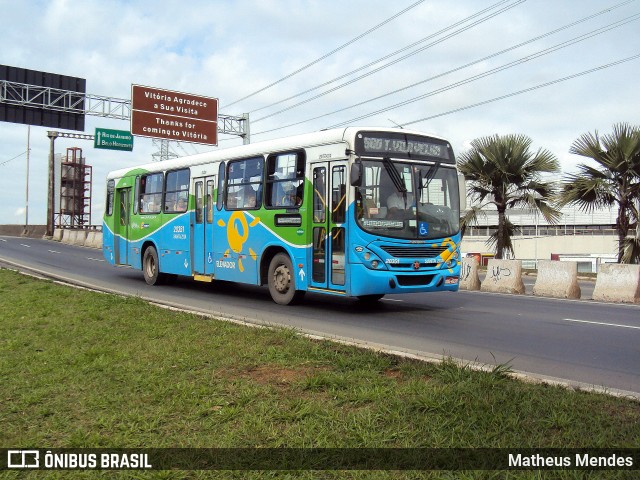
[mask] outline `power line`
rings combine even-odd
[[[614,23],[552,46],[521,58],[494,68],[480,74],[472,76],[441,88],[413,98],[351,119],[331,126],[330,128],[337,127],[348,124],[382,113],[398,108],[452,89],[478,80],[505,70],[564,48],[574,44],[637,20],[640,18],[640,14],[636,14],[628,18]]]
[[[494,9],[500,5],[508,2],[510,0],[505,0],[492,5],[476,13],[423,38],[413,43],[375,60],[365,65],[361,66],[356,69],[325,82],[321,84],[266,106],[255,109],[248,113],[254,113],[280,104],[316,90],[359,72],[365,69],[395,56],[435,37],[467,22],[485,13]],[[504,9],[496,13],[496,15],[524,1],[520,0],[521,1]],[[272,116],[278,114],[285,110],[269,115]],[[423,49],[414,52],[413,54],[417,53],[423,50]],[[424,48],[434,45],[432,44]]]
[[[547,48],[479,74],[469,77],[466,79],[453,83],[441,88],[413,98],[340,123],[333,125],[328,128],[343,126],[365,118],[397,108],[438,94],[494,74],[569,46],[639,19],[640,14],[636,14],[626,19],[620,20]],[[309,119],[265,131],[254,133],[254,135],[258,135],[304,123],[334,114],[369,102],[388,95],[387,94],[355,105]],[[457,68],[445,73],[449,73],[490,58],[555,32],[553,31],[531,40],[507,49],[461,67]],[[442,74],[425,81],[440,77],[445,74]],[[584,19],[567,26],[567,27],[583,21]],[[559,30],[567,28],[562,26]]]
[[[266,90],[288,79],[343,49],[391,21],[424,2],[426,0],[420,0],[406,8],[363,33],[345,43],[326,54],[300,68],[297,70],[274,82],[244,97],[229,104],[221,108],[226,108],[238,103]]]
[[[0,162],[0,166],[5,166],[3,165],[7,164],[12,161],[24,155],[26,155],[27,152],[25,151],[1,163]]]
[[[404,123],[402,127],[413,124],[432,119],[480,106],[507,98],[511,97],[559,83],[582,76],[636,59],[640,57],[640,53],[635,55],[587,70],[581,72],[557,79],[531,87],[507,94],[487,100],[438,114]]]
[[[253,120],[252,124],[279,114],[305,104],[365,78],[404,60],[433,46],[443,42],[480,24],[522,3],[527,0],[518,0],[518,1],[486,16],[472,23],[452,32],[447,35],[405,55],[380,66],[366,73],[334,87],[321,93],[293,105],[263,117]],[[377,60],[335,79],[301,93],[289,98],[291,99],[330,84],[338,80],[358,72],[381,61],[405,50],[401,49],[387,56]],[[442,30],[433,35],[437,35],[467,21],[471,18],[478,15],[477,14]],[[432,39],[433,36],[427,37]]]
[[[548,32],[502,50],[491,54],[466,64],[444,72],[426,79],[406,86],[383,94],[355,104],[321,115],[312,118],[289,126],[292,126],[333,115],[357,107],[364,105],[418,86],[485,61],[539,40],[582,23],[609,12],[624,5],[631,3],[636,0],[628,0],[618,4]],[[259,131],[257,134],[264,133]]]

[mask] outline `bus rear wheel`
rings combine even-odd
[[[159,264],[157,250],[153,247],[148,247],[145,251],[143,257],[143,272],[146,283],[150,285],[156,285],[161,284],[164,279],[164,275],[159,272]]]
[[[277,253],[273,258],[270,263],[268,271],[268,286],[271,297],[277,303],[283,305],[293,304],[300,300],[304,294],[304,291],[297,291],[296,286],[295,275],[292,263],[288,255],[281,253]]]

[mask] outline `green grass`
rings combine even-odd
[[[507,366],[500,365],[489,372],[475,371],[470,365],[459,367],[451,360],[430,364],[298,336],[292,330],[251,328],[152,306],[141,300],[91,292],[27,277],[5,269],[0,274],[0,446],[49,448],[278,447],[443,447],[550,448],[554,447],[627,448],[640,446],[640,402],[600,394],[570,391],[559,387],[524,383],[509,378]],[[302,478],[584,478],[584,472],[485,472],[252,472],[253,477]],[[249,472],[74,472],[72,477],[169,478],[246,478]],[[68,472],[30,472],[38,478],[67,478]],[[629,472],[608,472],[597,478],[624,478]],[[8,478],[19,478],[14,472],[4,472]]]

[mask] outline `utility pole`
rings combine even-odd
[[[54,143],[59,134],[57,131],[48,131],[47,135],[50,140],[49,163],[48,168],[49,172],[48,193],[47,220],[46,233],[46,237],[53,237],[54,229],[54,216],[55,194],[54,162]]]
[[[30,125],[28,125],[27,145],[26,162],[26,189],[25,212],[25,234],[27,231],[29,224],[28,212],[29,206],[29,173],[30,151]]]

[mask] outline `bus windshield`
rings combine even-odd
[[[361,159],[362,167],[362,186],[357,187],[357,205],[356,212],[358,225],[365,231],[378,235],[406,239],[434,239],[455,235],[460,229],[460,215],[458,181],[455,168],[438,162],[401,162],[385,159]]]

